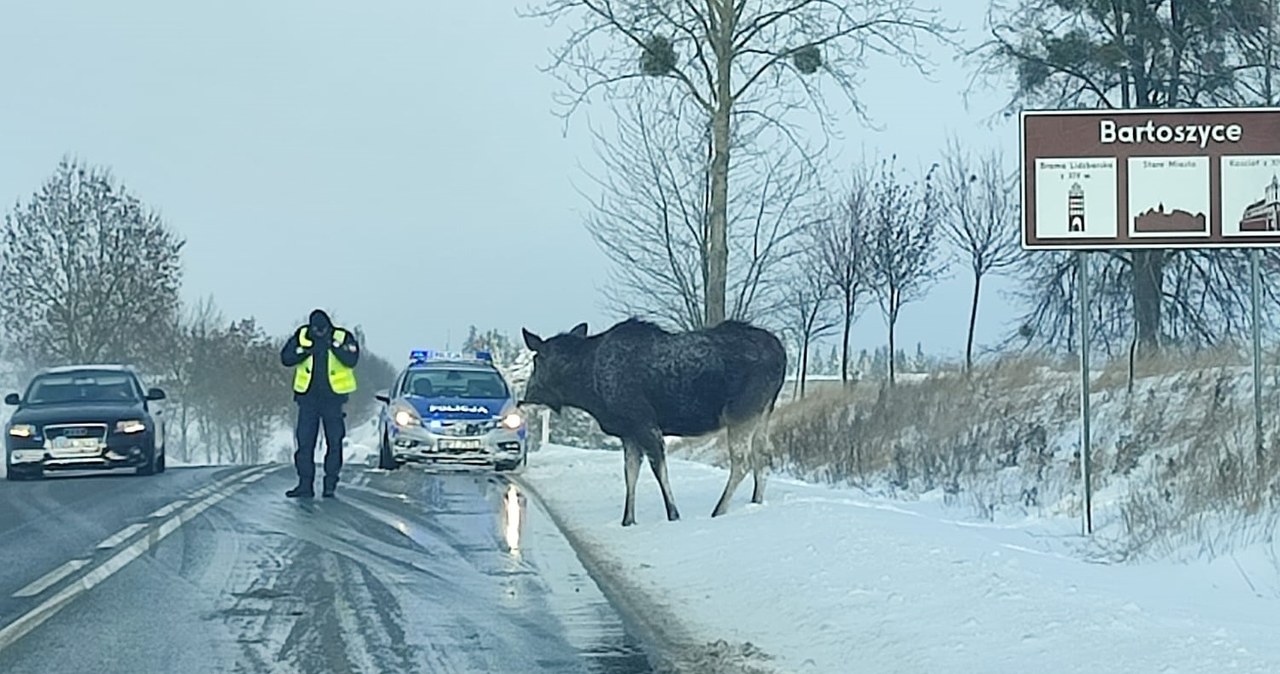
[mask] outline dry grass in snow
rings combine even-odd
[[[937,493],[947,504],[964,506],[983,519],[1006,521],[1041,517],[1081,519],[1079,376],[1071,363],[1009,358],[971,373],[945,372],[889,387],[864,381],[843,391],[838,382],[813,387],[814,394],[781,407],[773,426],[773,469],[810,482],[858,487],[876,495],[911,499]],[[1271,536],[1280,499],[1280,417],[1280,369],[1269,355],[1264,370],[1264,448],[1260,454],[1253,449],[1252,378],[1247,358],[1232,350],[1193,353],[1172,354],[1138,363],[1131,391],[1127,362],[1101,366],[1092,376],[1094,517],[1097,547],[1111,558],[1175,554],[1220,554],[1237,546]],[[673,455],[724,465],[723,451],[715,440],[674,444]]]

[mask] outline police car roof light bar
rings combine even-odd
[[[432,360],[471,361],[478,361],[492,364],[493,360],[492,353],[485,351],[476,351],[473,355],[469,355],[459,352],[444,352],[432,350],[412,350],[410,354],[410,362],[415,364],[422,363]]]

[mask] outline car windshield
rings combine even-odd
[[[483,399],[504,398],[508,396],[508,389],[503,379],[497,372],[479,369],[468,369],[431,368],[411,371],[406,378],[402,394],[413,395],[426,398],[445,398]]]
[[[129,375],[120,373],[84,372],[41,375],[34,379],[29,387],[24,403],[29,405],[60,404],[82,402],[122,402],[137,401],[139,396],[136,386]]]

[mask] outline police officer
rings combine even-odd
[[[323,497],[333,497],[342,465],[342,456],[345,427],[343,406],[357,385],[354,372],[360,353],[358,342],[348,330],[334,327],[330,318],[322,309],[316,309],[310,315],[308,324],[298,328],[281,350],[281,364],[295,369],[293,389],[298,410],[294,461],[299,480],[298,485],[285,493],[288,498],[309,498],[314,496],[315,449],[322,422],[327,447],[324,463],[325,470]]]

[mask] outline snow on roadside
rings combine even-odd
[[[362,423],[348,428],[343,454],[344,458],[344,465],[358,464],[368,466],[376,466],[378,459],[378,443],[376,418],[372,418]],[[323,459],[318,457],[318,462]]]
[[[1273,548],[1245,560],[1252,577],[1232,560],[1208,565],[1153,564],[1118,566],[1085,562],[1062,551],[1068,547],[1038,524],[1000,526],[948,521],[938,504],[882,502],[852,490],[826,488],[778,478],[770,479],[764,506],[750,506],[750,476],[739,488],[729,515],[713,520],[708,516],[724,486],[726,471],[704,464],[671,459],[668,466],[682,522],[666,523],[657,484],[646,467],[637,486],[637,527],[620,527],[624,490],[621,453],[546,446],[523,476],[581,548],[645,595],[643,604],[666,608],[655,620],[675,619],[705,642],[751,643],[770,657],[766,665],[779,672],[1027,672],[1280,672],[1280,641],[1274,637],[1280,590],[1272,563],[1270,577],[1255,577],[1277,551]]]

